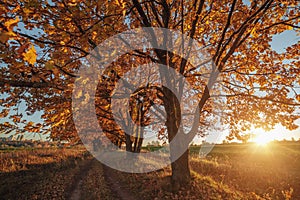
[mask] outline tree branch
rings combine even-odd
[[[64,90],[63,88],[53,84],[54,83],[42,82],[33,82],[23,81],[5,80],[0,80],[0,87],[3,87],[8,84],[9,86],[14,87],[19,87],[36,88],[52,88],[60,90]]]

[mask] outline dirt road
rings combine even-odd
[[[125,200],[135,200],[136,198],[131,194],[129,189],[122,185],[118,179],[118,177],[114,170],[106,166],[102,165],[98,160],[93,159],[83,164],[80,169],[78,174],[76,175],[72,184],[72,189],[69,193],[69,199],[73,200],[90,199],[109,199],[114,200],[112,199]]]

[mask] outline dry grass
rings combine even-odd
[[[170,168],[166,168],[155,172],[144,174],[128,174],[115,171],[120,179],[122,185],[127,185],[131,192],[138,195],[142,199],[243,199],[254,199],[252,200],[263,199],[267,200],[280,199],[288,200],[291,199],[300,199],[300,173],[299,169],[300,165],[300,144],[290,145],[273,144],[266,147],[259,147],[255,145],[217,145],[206,159],[199,159],[199,156],[191,155],[190,163],[193,178],[190,184],[180,189],[178,193],[174,194],[170,192],[169,178],[171,174]]]
[[[228,199],[232,200],[243,199],[282,199],[286,200],[293,199],[300,199],[300,144],[290,145],[273,144],[266,148],[253,145],[217,145],[207,158],[201,160],[193,154],[197,150],[191,149],[190,165],[192,172],[192,179],[190,184],[183,187],[176,193],[172,193],[170,184],[171,169],[168,167],[151,173],[139,174],[123,173],[112,169],[112,173],[121,188],[139,199],[147,200],[154,199]],[[81,148],[77,149],[41,149],[0,152],[0,197],[6,199],[52,199],[68,199],[72,191],[80,179],[82,183],[81,199],[119,199],[105,179],[102,164],[95,160]],[[81,173],[89,163],[89,167],[85,174]]]
[[[36,150],[19,150],[8,152],[0,152],[0,162],[1,166],[0,171],[0,199],[67,199],[69,195],[68,192],[73,189],[69,187],[71,182],[72,183],[75,178],[76,173],[78,173],[83,162],[88,156],[82,149],[38,149]]]
[[[64,163],[64,161],[75,159],[72,161],[76,162],[76,159],[80,159],[85,152],[85,150],[80,148],[72,149],[62,149],[52,148],[50,149],[38,149],[20,150],[16,150],[5,152],[0,152],[0,172],[12,172],[22,170],[27,170],[39,165],[52,164],[50,163],[59,165]]]
[[[230,186],[233,190],[237,190],[256,198],[271,199],[300,199],[300,173],[299,169],[300,165],[300,153],[299,145],[292,146],[284,145],[275,144],[265,147],[259,147],[254,145],[242,146],[238,148],[227,146],[228,150],[231,148],[230,154],[223,150],[226,146],[221,147],[221,146],[215,148],[208,159],[192,158],[190,163],[193,170],[198,174],[202,176],[207,176],[218,182]]]
[[[126,185],[128,190],[134,195],[138,196],[140,200],[141,198],[146,200],[155,199],[157,200],[162,199],[175,199],[179,200],[183,199],[187,200],[194,199],[228,199],[232,200],[237,199],[244,199],[243,194],[235,190],[232,190],[226,185],[215,181],[211,178],[202,176],[192,171],[192,180],[190,184],[183,187],[176,193],[171,193],[170,178],[171,172],[170,168],[164,168],[166,169],[144,174],[132,174],[115,171],[118,175],[119,179],[121,185]]]

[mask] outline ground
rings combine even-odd
[[[182,188],[176,193],[172,193],[169,184],[169,179],[171,172],[169,167],[155,172],[140,174],[133,174],[120,172],[103,165],[92,157],[83,147],[60,149],[24,149],[2,150],[0,154],[0,199],[106,199],[110,200],[124,199],[128,200],[135,199],[258,199],[300,199],[300,143],[291,143],[289,144],[272,144],[267,147],[252,145],[243,145],[239,144],[233,145],[217,145],[211,153],[204,159],[199,159],[198,155],[199,147],[191,147],[190,165],[192,172],[192,180],[190,184]]]

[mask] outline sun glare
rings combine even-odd
[[[266,145],[270,142],[268,138],[259,136],[255,138],[254,141],[257,145],[261,145],[262,146]]]
[[[256,129],[255,134],[256,135],[253,139],[253,143],[254,141],[257,145],[264,146],[268,144],[268,143],[272,141],[273,138],[272,138],[270,134],[267,134],[264,130],[260,129]]]

